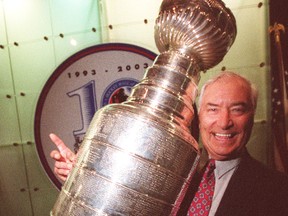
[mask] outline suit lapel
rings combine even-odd
[[[252,211],[249,208],[249,203],[255,201],[253,195],[253,190],[254,186],[258,181],[258,177],[254,173],[257,172],[257,168],[255,171],[253,160],[247,153],[241,159],[239,166],[231,178],[226,190],[221,201],[217,210],[216,215],[234,215],[232,216],[241,215],[250,215],[247,213]],[[253,176],[253,178],[250,177]]]

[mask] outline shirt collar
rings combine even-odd
[[[216,166],[215,171],[215,177],[219,179],[229,172],[233,170],[239,165],[241,158],[235,158],[237,159],[233,159],[228,161],[215,161]]]

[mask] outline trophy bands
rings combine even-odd
[[[155,42],[160,52],[153,64],[145,73],[143,80],[134,87],[126,102],[108,105],[96,112],[79,150],[76,164],[64,185],[50,215],[89,216],[119,215],[155,216],[178,215],[179,208],[191,179],[196,170],[199,159],[199,152],[197,143],[191,134],[189,128],[194,115],[193,104],[197,95],[197,87],[200,77],[200,71],[204,71],[218,64],[223,58],[235,40],[236,34],[236,23],[233,15],[220,0],[164,0],[161,5],[159,14],[155,26]]]

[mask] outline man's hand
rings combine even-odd
[[[70,172],[73,167],[75,162],[76,156],[64,143],[59,137],[54,134],[50,134],[49,136],[52,141],[56,146],[58,149],[59,150],[54,150],[50,153],[50,157],[55,160],[54,171],[54,172],[61,180],[65,181]]]

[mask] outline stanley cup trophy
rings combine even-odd
[[[222,60],[236,38],[236,23],[233,15],[220,0],[163,0],[155,26],[155,40],[160,53],[151,67],[147,69],[142,81],[134,87],[127,101],[120,104],[111,104],[99,110],[95,115],[86,134],[79,151],[76,163],[62,189],[50,215],[89,216],[119,215],[156,216],[177,215],[181,203],[198,164],[199,156],[198,144],[192,136],[189,129],[194,115],[193,104],[197,95],[197,87],[200,77],[200,71],[204,71],[216,65]]]

